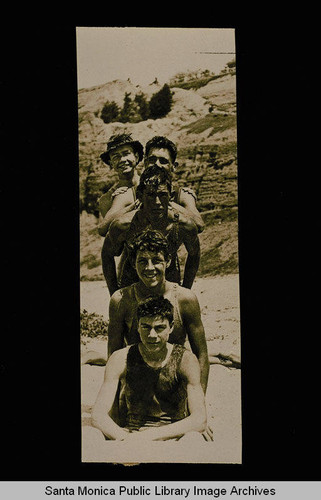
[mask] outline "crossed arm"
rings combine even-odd
[[[100,211],[103,218],[98,226],[98,233],[102,236],[106,235],[111,224],[116,219],[123,214],[135,209],[136,205],[132,195],[132,190],[125,187],[118,188],[114,195],[110,195],[110,199],[107,203],[101,196],[100,203]]]
[[[193,431],[203,432],[206,427],[206,410],[204,394],[200,382],[200,371],[197,359],[191,352],[185,350],[181,363],[181,376],[186,379],[189,415],[183,419],[174,423],[132,433],[116,424],[109,415],[111,409],[117,392],[118,383],[125,373],[128,348],[124,348],[113,353],[109,359],[106,366],[104,380],[98,395],[93,409],[92,418],[93,425],[102,431],[104,435],[110,439],[116,440],[137,441],[142,439],[155,440],[165,440],[173,438],[180,437],[188,432]]]

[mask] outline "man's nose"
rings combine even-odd
[[[146,263],[146,269],[153,269],[154,267],[153,261],[150,259],[148,259]]]
[[[157,338],[157,333],[155,329],[153,328],[151,328],[149,332],[149,337],[152,338]]]

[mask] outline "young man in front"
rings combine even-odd
[[[168,342],[174,327],[173,306],[167,298],[157,295],[142,302],[138,307],[136,313],[139,342],[116,351],[109,357],[105,370],[105,376],[92,412],[92,425],[101,431],[101,438],[137,443],[144,441],[178,439],[191,433],[199,433],[199,438],[203,441],[202,433],[206,430],[207,421],[205,399],[200,380],[200,368],[195,355],[181,345]],[[120,426],[109,416],[118,390],[119,382],[122,387],[122,392],[126,405],[126,414],[124,426]],[[206,434],[204,439],[211,440],[213,436]]]

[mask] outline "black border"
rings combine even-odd
[[[234,27],[236,31],[237,68],[239,190],[240,285],[241,299],[243,439],[243,465],[223,464],[148,464],[132,467],[116,466],[109,464],[81,464],[80,459],[79,271],[77,74],[75,28],[91,24],[64,22],[19,26],[15,36],[5,40],[12,52],[7,54],[5,78],[1,82],[8,118],[3,116],[1,128],[8,151],[4,169],[6,176],[2,190],[5,214],[2,227],[7,237],[3,246],[3,270],[14,287],[6,286],[3,320],[4,356],[1,365],[5,402],[1,426],[3,463],[1,469],[1,480],[71,481],[76,480],[233,480],[318,480],[317,462],[302,457],[296,405],[295,367],[289,361],[294,359],[292,322],[294,290],[291,279],[292,254],[293,166],[298,160],[285,140],[284,113],[287,112],[287,128],[293,132],[292,119],[294,115],[291,105],[297,89],[289,86],[289,71],[281,51],[287,43],[287,32],[276,24],[266,29],[259,24],[250,26],[238,22],[225,22],[219,25],[212,18],[211,27]],[[14,40],[19,36],[19,58],[14,57]],[[148,26],[143,23],[113,23],[118,26]],[[303,70],[298,59],[295,70]],[[166,22],[163,26],[183,26]],[[301,73],[300,86],[305,83]]]

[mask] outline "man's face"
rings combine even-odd
[[[145,166],[146,168],[153,165],[157,165],[157,166],[165,168],[169,173],[172,173],[174,169],[174,165],[172,161],[170,153],[168,149],[163,148],[157,149],[159,148],[152,148],[149,152],[147,157],[145,159]]]
[[[150,352],[154,354],[159,351],[162,351],[168,340],[173,327],[169,322],[168,318],[164,318],[160,316],[146,316],[139,319],[138,327],[138,331],[140,335],[141,341],[145,349]]]
[[[138,154],[134,152],[133,148],[129,145],[123,145],[112,151],[111,151],[109,155],[112,168],[120,175],[125,174],[131,173],[137,165],[138,161]]]
[[[146,214],[153,220],[158,220],[163,218],[167,216],[169,203],[170,199],[170,193],[166,184],[159,184],[158,186],[146,185],[143,192],[142,197],[143,208]]]
[[[168,263],[165,259],[163,252],[155,252],[147,250],[138,250],[136,257],[135,264],[136,271],[139,278],[147,288],[153,288],[160,284],[164,283],[165,279],[165,274]]]

